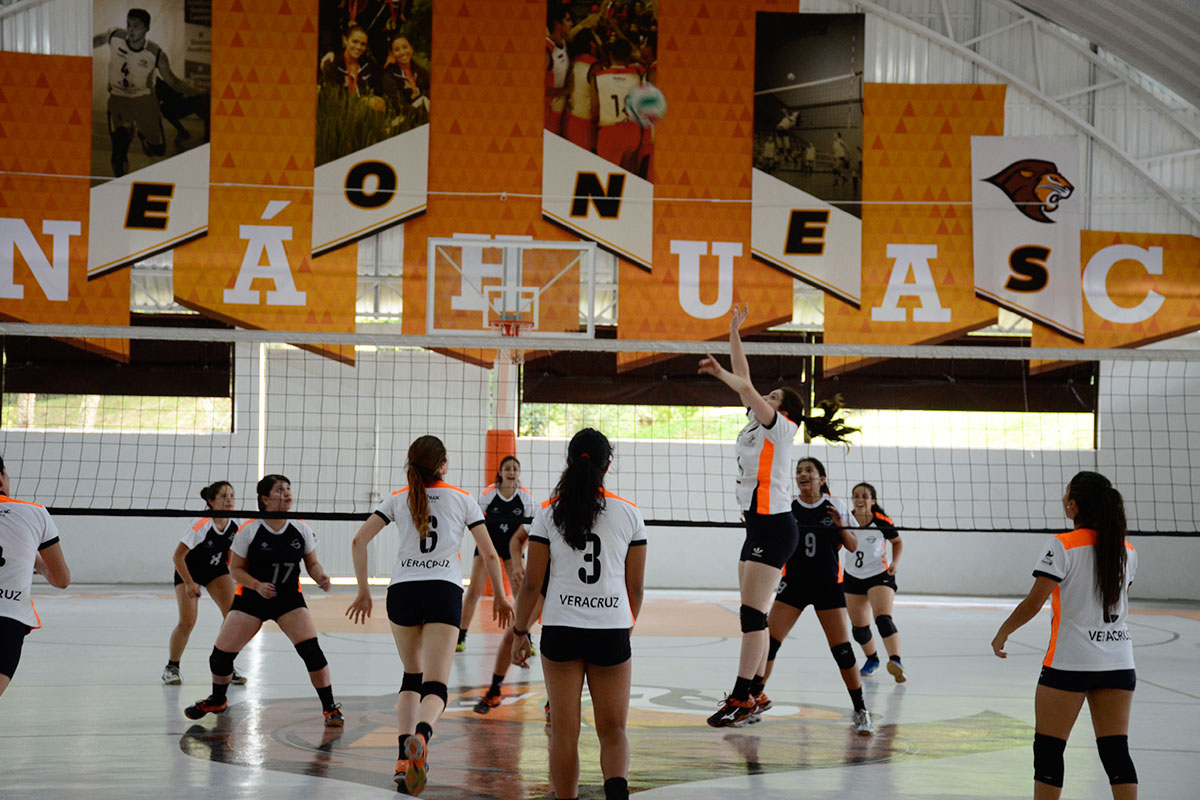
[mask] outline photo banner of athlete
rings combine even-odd
[[[0,51],[0,319],[38,324],[63,323],[124,326],[130,324],[130,281],[127,269],[89,282],[87,274],[88,180],[91,134],[88,110],[91,63],[89,58],[42,55]],[[128,339],[69,340],[70,344],[122,361],[128,361]]]
[[[314,182],[312,253],[317,256],[424,212],[427,204],[431,83],[430,79],[433,0],[406,3],[384,2],[347,3],[342,0],[319,0],[318,46],[316,52],[319,87],[316,110],[316,156]]]
[[[543,87],[544,127],[542,155],[542,213],[546,219],[600,245],[629,262],[649,270],[653,262],[654,187],[652,173],[655,144],[655,122],[665,110],[656,86],[658,23],[655,4],[616,5],[610,0],[592,6],[588,14],[577,19],[571,10],[578,5],[547,0]]]
[[[174,261],[175,302],[213,318],[242,327],[272,330],[346,333],[354,331],[357,282],[357,246],[348,246],[318,258],[311,255],[311,240],[316,96],[312,54],[317,48],[317,7],[293,11],[287,3],[248,3],[241,0],[213,0],[213,85],[218,87],[212,114],[210,235],[176,249]],[[311,346],[304,348],[349,364],[354,362],[353,346]]]
[[[753,194],[751,243],[753,256],[854,306],[861,301],[863,74],[865,15],[857,14],[758,13],[757,17],[754,92]]]
[[[92,116],[91,193],[87,272],[91,278],[124,267],[204,234],[208,226],[209,131],[211,74],[211,0],[139,0],[135,9],[128,0],[93,0]]]
[[[1026,137],[972,136],[972,218],[975,288],[977,295],[1078,341],[1084,339],[1082,297],[1079,274],[1082,197],[1086,196],[1080,185],[1078,143],[1074,137]]]

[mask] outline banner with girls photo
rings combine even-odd
[[[654,123],[665,111],[665,102],[654,86],[657,68],[658,20],[656,4],[647,1],[586,3],[548,0],[544,49],[544,133],[542,179],[542,213],[545,218],[647,270],[653,263],[653,201]]]
[[[312,247],[313,255],[327,252],[424,212],[427,204],[433,0],[319,0],[318,47],[315,54],[318,84]]]
[[[212,18],[212,0],[93,0],[92,117],[91,197],[87,272],[91,279],[203,235],[208,227],[208,201]]]

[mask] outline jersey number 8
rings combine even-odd
[[[590,574],[586,568],[581,567],[578,572],[580,580],[585,584],[594,584],[599,581],[601,573],[600,553],[601,549],[601,541],[595,533],[590,533],[586,535],[583,559],[585,563],[590,563],[592,567]]]

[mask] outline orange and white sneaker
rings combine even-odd
[[[409,759],[402,758],[397,761],[393,781],[399,786],[406,786],[406,775],[409,768]]]
[[[494,695],[490,693],[486,693],[474,707],[473,711],[478,714],[486,714],[494,708],[498,707],[501,703],[501,696],[498,694]]]
[[[343,727],[345,723],[345,719],[341,708],[341,704],[337,703],[331,709],[323,710],[324,724],[328,727]]]
[[[753,699],[756,705],[756,713],[760,713],[769,710],[774,704],[764,692],[759,692]]]
[[[714,727],[720,727],[737,726],[744,723],[753,713],[756,707],[755,701],[749,698],[743,701],[727,696],[718,711],[707,719],[707,724]]]
[[[226,700],[218,702],[214,701],[211,696],[197,702],[191,706],[187,707],[184,711],[186,717],[193,720],[197,720],[209,713],[221,713],[227,710],[228,704]]]
[[[405,741],[404,754],[408,761],[404,779],[405,786],[409,794],[416,796],[425,788],[427,777],[427,766],[428,744],[423,735],[419,734],[412,734]]]

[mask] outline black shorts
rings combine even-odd
[[[886,570],[878,574],[865,578],[857,578],[845,572],[843,587],[846,594],[864,595],[868,594],[869,589],[878,586],[885,586],[896,592],[898,588],[895,580],[895,576],[890,574]]]
[[[1086,692],[1098,689],[1114,689],[1132,691],[1136,688],[1136,673],[1134,669],[1127,669],[1100,671],[1061,670],[1043,666],[1038,683],[1049,688],[1072,692]]]
[[[214,580],[224,575],[230,574],[228,567],[223,565],[218,568],[202,573],[190,571],[193,579],[198,585],[206,586]],[[173,580],[175,587],[185,583],[179,573],[175,570]]]
[[[11,618],[5,617],[0,617],[0,674],[7,676],[11,679],[15,673],[19,662],[25,637],[31,630],[30,626]]]
[[[398,626],[409,627],[432,623],[440,623],[459,627],[462,620],[462,606],[463,590],[461,585],[445,580],[426,580],[395,583],[387,587],[387,614],[390,621]]]
[[[593,629],[564,626],[543,626],[540,642],[542,655],[550,661],[561,662],[581,660],[590,665],[606,667],[622,664],[631,658],[630,633],[629,628],[603,629]]]
[[[795,518],[790,511],[771,515],[763,515],[749,510],[744,512],[746,532],[746,537],[738,560],[767,564],[780,570],[794,553],[799,541],[799,534]]]
[[[800,579],[789,581],[786,575],[780,582],[777,592],[776,602],[780,602],[803,611],[808,605],[812,605],[816,611],[821,611],[846,607],[845,595],[841,584],[811,585]]]
[[[244,612],[261,620],[277,620],[285,614],[298,608],[308,607],[301,592],[290,592],[278,594],[274,598],[268,599],[264,598],[256,592],[245,587],[241,587],[241,592],[235,595],[231,610]]]

